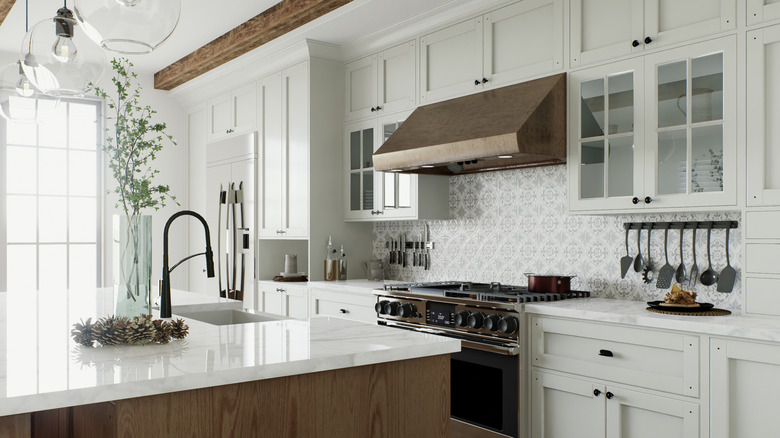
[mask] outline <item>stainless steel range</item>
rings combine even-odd
[[[451,394],[452,436],[507,437],[517,438],[521,436],[524,415],[522,366],[526,339],[523,303],[554,301],[591,296],[589,292],[577,291],[562,293],[528,292],[526,287],[502,285],[498,283],[434,282],[425,283],[388,284],[381,290],[374,290],[378,324],[457,338],[462,341],[462,351],[452,355],[451,370]]]

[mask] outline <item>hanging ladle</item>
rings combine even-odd
[[[708,264],[708,268],[701,274],[700,279],[701,284],[708,286],[714,285],[717,282],[718,276],[717,272],[712,269],[711,262],[711,252],[710,248],[712,224],[710,221],[707,228],[707,246]]]
[[[636,257],[634,261],[634,272],[641,272],[644,267],[644,261],[642,257],[641,250],[641,227],[637,231],[637,246],[638,252]]]

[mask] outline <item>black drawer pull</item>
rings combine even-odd
[[[602,349],[598,352],[599,356],[609,357],[613,357],[613,353],[610,350]]]

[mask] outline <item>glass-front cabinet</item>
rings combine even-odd
[[[607,210],[633,211],[637,209],[661,209],[682,207],[731,206],[736,204],[736,84],[735,40],[729,37],[592,69],[571,73],[569,165],[570,188],[569,201],[571,211],[593,212]]]

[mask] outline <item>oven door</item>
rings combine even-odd
[[[464,345],[462,352],[451,354],[451,418],[511,437],[518,437],[519,423],[519,391],[520,355],[507,355],[468,348]]]

